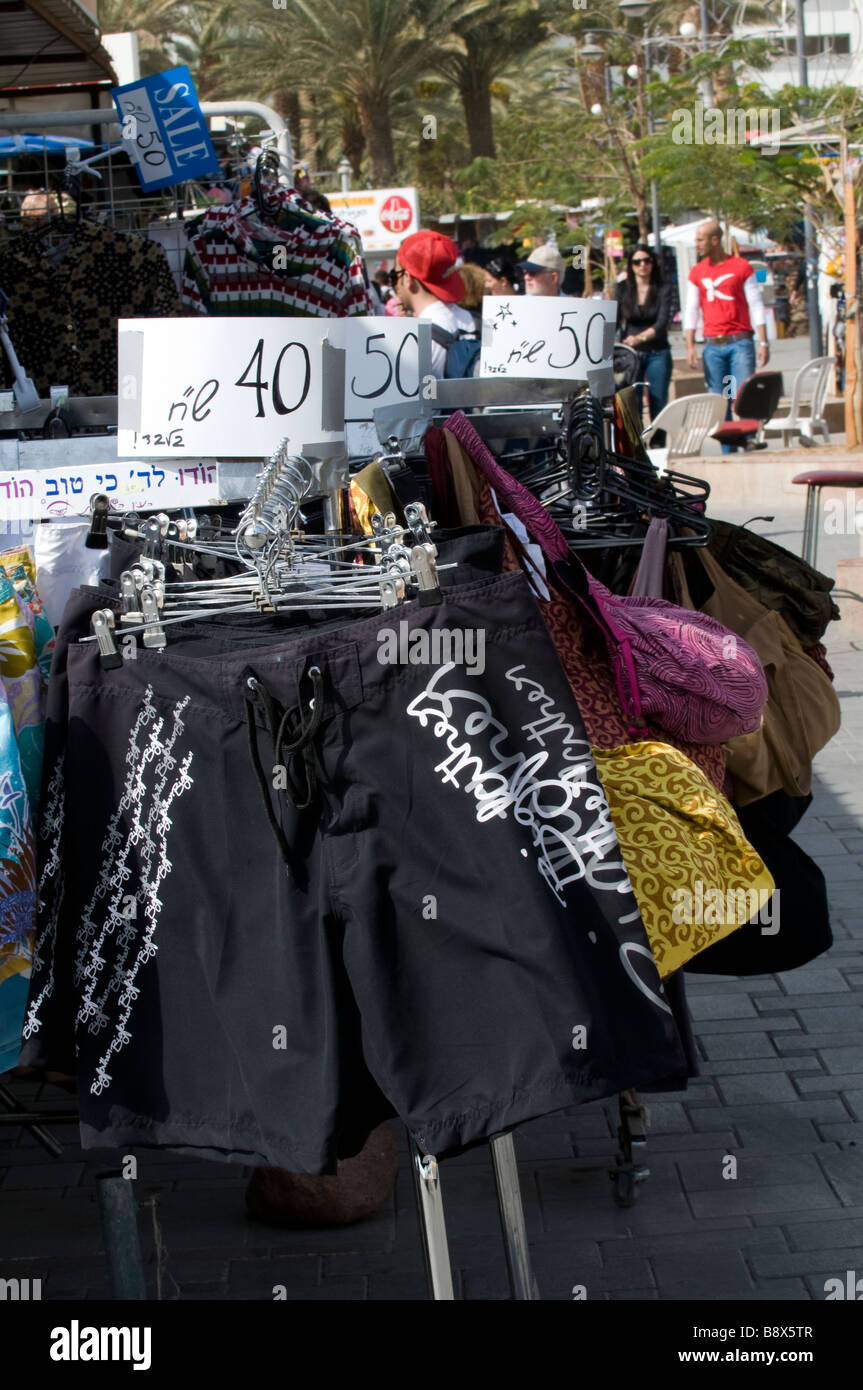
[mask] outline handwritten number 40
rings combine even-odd
[[[276,359],[273,371],[271,389],[269,382],[262,379],[264,370],[263,363],[264,339],[260,338],[250,360],[240,377],[234,384],[256,390],[257,403],[256,418],[265,418],[264,393],[272,389],[272,401],[277,415],[286,415],[299,409],[308,397],[311,381],[311,364],[308,350],[303,343],[290,342],[283,346]],[[302,354],[302,365],[300,373],[302,381],[297,400],[292,404],[286,404],[281,391],[281,372],[284,359],[293,348]],[[252,379],[248,379],[254,367],[256,373]]]

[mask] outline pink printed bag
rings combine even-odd
[[[570,549],[562,532],[538,500],[500,465],[462,412],[455,412],[444,426],[456,437],[495,490],[502,504],[522,521],[534,541],[540,545],[559,588],[582,605],[602,630],[614,665],[620,699],[632,726],[632,737],[649,737],[644,720],[648,718],[673,737],[696,743],[717,744],[759,728],[768,693],[765,674],[755,650],[719,622],[699,612],[686,610],[658,598],[615,595],[590,573]]]

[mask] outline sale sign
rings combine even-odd
[[[182,66],[110,90],[122,127],[124,146],[135,168],[142,186],[149,191],[159,190],[190,179],[218,175],[219,165],[188,67]]]

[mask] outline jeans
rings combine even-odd
[[[654,420],[662,408],[667,404],[669,387],[672,373],[672,358],[670,346],[643,353],[643,374],[648,386],[650,420]]]
[[[726,419],[732,419],[731,404],[744,380],[755,372],[755,345],[753,339],[742,339],[722,346],[706,341],[703,350],[703,362],[706,385],[708,393],[725,395],[727,400]],[[734,446],[722,444],[722,453],[736,451]]]

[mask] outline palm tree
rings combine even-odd
[[[137,33],[142,73],[151,76],[171,66],[176,62],[171,43],[172,34],[189,32],[188,8],[174,0],[99,0],[99,22],[102,33],[120,33],[133,32]]]
[[[182,6],[184,29],[173,37],[173,44],[178,60],[189,67],[194,79],[199,98],[205,101],[216,99],[223,92],[223,74],[227,66],[226,51],[233,39],[243,37],[242,28],[238,31],[233,19],[234,7],[230,0],[224,0],[214,6],[205,0],[193,0],[190,4]]]
[[[465,44],[453,31],[454,23],[480,4],[479,0],[398,0],[289,0],[288,17],[303,55],[303,69],[320,74],[332,93],[353,103],[368,152],[371,182],[378,187],[393,183],[397,176],[392,121],[392,102],[397,95],[434,70],[441,56],[454,50],[464,52]]]
[[[471,158],[484,157],[494,158],[496,154],[493,124],[493,96],[508,73],[516,72],[523,66],[526,56],[548,38],[547,21],[560,10],[559,0],[489,0],[455,23],[454,30],[464,40],[464,52],[453,51],[444,55],[440,70],[453,82],[459,94],[466,122]]]

